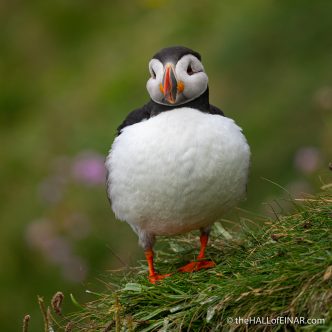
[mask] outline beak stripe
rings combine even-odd
[[[166,67],[163,82],[163,86],[160,87],[161,92],[163,93],[165,98],[168,103],[173,104],[175,103],[177,95],[178,89],[178,83],[175,74],[174,70],[174,66],[170,64],[167,64]]]

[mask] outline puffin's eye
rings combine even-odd
[[[189,64],[187,68],[187,74],[191,76],[192,74],[193,76],[194,72],[191,66],[191,64]]]
[[[151,68],[151,76],[154,80],[156,78],[156,74],[154,70]]]

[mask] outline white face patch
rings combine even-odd
[[[161,87],[163,87],[163,80],[166,64],[163,65],[158,59],[152,59],[149,63],[149,71],[151,76],[146,86],[151,99],[157,103],[167,105],[179,105],[184,104],[199,97],[201,95],[206,91],[208,84],[208,78],[205,72],[202,64],[198,58],[191,54],[187,54],[180,59],[175,66],[175,73],[178,85],[182,87],[178,89],[175,103],[171,104],[165,100]]]
[[[207,88],[208,82],[208,78],[205,72],[202,63],[193,55],[189,54],[182,57],[178,62],[175,69],[178,80],[182,81],[184,83],[184,87],[183,94],[187,102],[188,101],[193,100],[203,94]]]
[[[164,73],[164,69],[163,65],[160,61],[156,59],[152,59],[149,63],[149,71],[151,76],[147,82],[146,86],[151,99],[157,102],[160,102],[163,98],[164,97],[160,89],[160,84],[162,84],[163,75]]]

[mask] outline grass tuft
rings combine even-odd
[[[80,307],[77,312],[66,317],[66,324],[70,320],[71,331],[174,331],[265,330],[289,330],[306,329],[315,331],[332,329],[332,250],[331,246],[332,204],[331,187],[320,195],[306,197],[299,203],[295,203],[296,211],[288,216],[278,216],[277,220],[268,219],[262,220],[253,230],[251,221],[246,220],[241,227],[241,231],[227,230],[218,222],[214,228],[207,256],[217,263],[215,268],[190,274],[182,274],[176,273],[154,286],[147,281],[147,268],[145,262],[139,262],[139,266],[121,273],[117,272],[107,277],[106,288],[103,294],[90,292],[96,299]],[[174,272],[180,266],[197,256],[197,238],[191,234],[163,241],[164,249],[157,252],[156,264],[161,273]],[[315,325],[297,324],[298,321],[275,325],[243,324],[236,324],[235,318],[265,317],[271,320],[281,316],[309,319],[325,319]]]
[[[28,332],[30,319],[31,318],[30,315],[25,315],[23,319],[23,327],[22,331],[24,332]]]

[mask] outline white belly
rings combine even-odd
[[[226,211],[244,197],[246,189],[250,155],[249,147],[241,130],[232,119],[225,117],[204,113],[194,109],[184,107],[162,113],[145,121],[124,128],[121,134],[115,140],[106,162],[106,166],[109,172],[108,184],[108,191],[112,204],[112,208],[117,218],[127,222],[135,229],[139,229],[155,235],[168,235],[181,233],[210,225]]]

